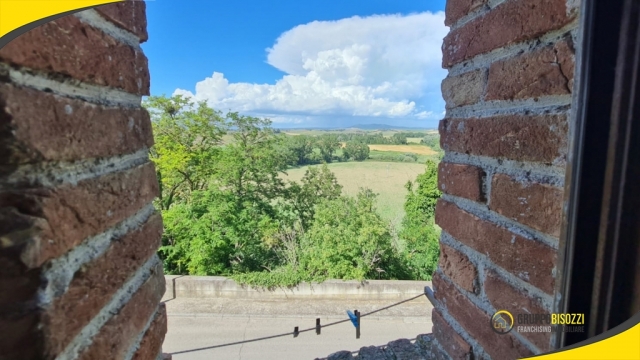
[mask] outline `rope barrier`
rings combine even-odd
[[[253,342],[293,335],[297,333],[294,331],[275,335],[257,338],[222,344],[186,350],[178,351],[170,354],[173,355],[181,354],[213,349],[223,347]],[[361,314],[360,317],[364,317],[399,305],[416,299],[425,295],[424,293],[415,296],[370,312]],[[337,321],[319,326],[321,328],[328,327],[351,321],[352,320],[348,318],[343,320]],[[305,332],[314,331],[319,328],[316,326],[306,329],[298,330],[297,334]]]

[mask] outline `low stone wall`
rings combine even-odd
[[[312,296],[316,299],[365,299],[369,300],[384,299],[396,299],[401,300],[424,292],[424,286],[431,286],[431,281],[408,281],[376,280],[354,281],[330,280],[320,283],[302,283],[295,287],[289,288],[277,288],[269,290],[240,285],[233,280],[225,277],[211,276],[182,276],[166,275],[167,290],[163,299],[164,301],[174,298],[211,298],[215,297],[234,298],[258,298],[263,299],[274,298],[304,298]]]

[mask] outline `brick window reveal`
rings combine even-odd
[[[440,261],[433,283],[438,304],[433,313],[435,345],[454,359],[475,358],[507,359],[524,357],[548,351],[553,341],[551,333],[522,333],[496,334],[489,328],[489,319],[496,310],[507,310],[513,313],[548,313],[552,311],[566,161],[578,18],[576,1],[562,0],[519,0],[491,1],[447,0],[446,23],[451,29],[443,42],[443,66],[450,72],[441,85],[447,112],[439,127],[442,148],[447,152],[439,168],[438,187],[444,193],[436,208],[436,222],[442,229]]]
[[[158,184],[153,164],[149,161],[148,150],[153,144],[149,114],[140,106],[141,96],[149,94],[150,79],[147,60],[139,45],[147,40],[145,2],[129,1],[95,8],[57,19],[21,35],[0,50],[0,274],[0,359],[52,359],[58,357],[72,359],[155,359],[161,356],[161,348],[166,330],[166,310],[159,302],[166,288],[161,263],[156,254],[162,233],[162,220],[151,203],[158,194]]]

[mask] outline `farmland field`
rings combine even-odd
[[[408,153],[413,153],[421,155],[434,155],[437,153],[428,147],[423,145],[376,145],[370,144],[369,146],[370,150],[385,151],[399,152]]]
[[[330,170],[336,175],[339,184],[343,186],[343,194],[353,196],[358,193],[359,187],[368,187],[379,195],[377,199],[378,212],[384,219],[392,222],[398,226],[404,215],[403,206],[407,192],[404,186],[409,180],[414,181],[418,174],[424,173],[425,165],[420,163],[371,162],[347,162],[345,163],[332,163],[328,165]],[[300,180],[308,167],[289,169],[287,179],[292,180]]]

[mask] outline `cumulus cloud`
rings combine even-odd
[[[231,83],[219,71],[196,84],[194,93],[179,88],[173,93],[208,101],[215,108],[269,116],[276,122],[304,123],[327,116],[356,117],[371,119],[405,119],[410,120],[437,119],[445,106],[440,95],[440,83],[446,74],[441,67],[441,42],[447,32],[442,12],[435,13],[426,12],[409,15],[379,15],[367,17],[353,17],[336,21],[316,21],[295,27],[281,34],[272,47],[267,49],[267,63],[287,74],[273,84]]]

